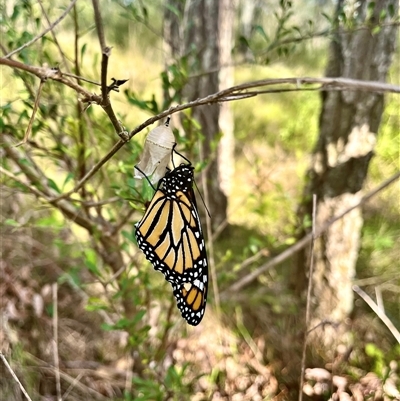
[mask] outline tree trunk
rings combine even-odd
[[[231,85],[233,80],[232,71],[230,67],[231,61],[233,17],[233,6],[230,0],[206,0],[181,2],[177,0],[169,0],[168,4],[181,13],[181,19],[177,18],[176,13],[166,11],[165,18],[164,33],[169,51],[175,59],[186,54],[188,62],[190,78],[182,93],[182,97],[186,100],[192,100],[209,95]],[[200,123],[204,139],[201,145],[202,158],[209,161],[206,171],[206,186],[204,190],[209,208],[212,214],[212,222],[214,229],[225,220],[227,215],[227,194],[229,190],[231,177],[233,173],[233,121],[228,104],[220,105],[216,104],[194,108],[191,115]],[[217,148],[221,131],[223,134]]]
[[[308,182],[300,209],[300,216],[304,222],[307,215],[310,219],[312,211],[312,194],[317,194],[316,226],[357,203],[363,195],[362,188],[367,175],[368,167],[373,154],[384,105],[383,94],[357,91],[327,91],[322,93],[323,101],[319,124],[320,130],[319,140],[314,151]],[[393,56],[397,34],[397,27],[386,24],[388,17],[383,21],[378,19],[384,9],[389,14],[390,7],[398,14],[398,0],[384,0],[376,1],[372,14],[367,13],[371,11],[366,0],[355,3],[349,0],[339,0],[337,12],[338,30],[329,50],[329,62],[326,75],[330,77],[341,77],[384,82]],[[355,209],[343,219],[333,224],[327,232],[316,241],[314,252],[313,297],[313,315],[312,327],[325,320],[338,324],[343,323],[353,309],[352,281],[355,275],[355,269],[360,243],[360,237],[363,220],[360,209]],[[306,251],[298,255],[297,267],[298,271],[297,279],[302,293],[305,288],[305,274],[308,269],[308,256]],[[324,340],[327,346],[340,334],[335,325],[325,325]]]

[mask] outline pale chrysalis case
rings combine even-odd
[[[170,119],[169,116],[164,125],[159,126],[150,131],[146,139],[144,147],[142,159],[140,161],[134,171],[134,177],[140,179],[144,178],[144,176],[151,177],[150,179],[151,183],[157,183],[161,178],[165,176],[167,166],[171,159],[171,154],[173,147],[175,144],[175,138],[169,124]]]

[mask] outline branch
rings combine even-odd
[[[57,282],[52,284],[53,308],[53,317],[52,321],[53,325],[53,339],[52,343],[53,347],[53,355],[55,371],[56,387],[57,397],[57,401],[62,401],[61,391],[60,372],[59,360],[58,343],[58,286]]]
[[[26,163],[21,162],[24,158],[21,152],[14,147],[11,146],[7,137],[3,134],[5,145],[3,148],[7,156],[18,166],[30,183],[26,183],[7,170],[1,167],[0,171],[16,182],[23,186],[40,198],[51,204],[56,192],[48,186],[46,180],[42,178],[38,172],[32,167]],[[95,226],[92,221],[81,214],[79,210],[74,207],[69,201],[63,200],[56,205],[57,208],[70,219],[79,225],[88,230],[89,234],[95,232]]]
[[[111,48],[106,47],[103,25],[98,0],[92,0],[93,7],[94,13],[94,17],[97,33],[99,40],[102,54],[101,73],[101,83],[102,101],[102,105],[107,106],[109,103],[108,96],[107,83],[107,79],[108,59],[111,52]]]
[[[31,131],[35,117],[37,110],[39,106],[39,102],[43,85],[44,85],[44,81],[42,80],[41,79],[39,86],[34,105],[31,117],[30,118],[27,129],[24,136],[23,140],[14,146],[18,147],[24,144],[28,141]]]
[[[59,68],[41,67],[32,66],[13,60],[2,57],[0,59],[0,65],[5,65],[10,67],[14,69],[21,70],[28,72],[36,76],[42,80],[50,79],[55,81],[60,82],[74,90],[83,96],[82,102],[90,102],[100,104],[101,102],[101,97],[92,93],[88,91],[84,88],[76,83],[66,78]]]
[[[50,203],[56,203],[63,199],[69,198],[71,194],[78,192],[81,187],[98,171],[99,171],[102,166],[116,154],[119,149],[121,149],[126,142],[122,139],[117,142],[109,152],[97,163],[91,168],[88,172],[76,185],[73,189],[61,195],[50,200]]]
[[[361,288],[356,285],[353,286],[353,291],[354,291],[365,301],[381,320],[388,328],[395,338],[400,345],[400,333],[384,312],[378,306],[369,296],[368,294],[364,292]]]
[[[108,64],[109,58],[111,54],[111,47],[106,46],[103,24],[98,0],[92,0],[94,15],[95,23],[100,44],[102,54],[101,71],[101,88],[102,98],[101,105],[104,110],[108,116],[114,127],[118,135],[123,139],[127,140],[122,124],[118,120],[110,102],[109,95],[109,89],[107,85],[107,80]]]
[[[312,222],[312,226],[310,246],[310,252],[311,256],[310,261],[308,282],[306,307],[305,324],[306,329],[304,335],[301,364],[301,371],[299,393],[299,401],[302,401],[303,397],[304,378],[305,374],[306,356],[307,345],[308,335],[308,328],[310,323],[311,307],[312,286],[313,282],[314,260],[314,249],[316,224],[317,202],[317,197],[315,193],[313,195]]]
[[[138,132],[149,125],[167,116],[192,107],[197,107],[202,105],[233,100],[240,100],[241,97],[254,96],[265,93],[265,91],[247,91],[247,89],[267,86],[284,85],[295,85],[297,90],[307,90],[303,86],[315,84],[324,85],[314,90],[355,90],[384,93],[400,93],[400,86],[393,85],[382,82],[374,81],[366,81],[347,78],[335,77],[325,77],[321,78],[305,77],[291,78],[269,79],[248,82],[228,88],[205,97],[180,105],[175,106],[159,114],[148,119],[129,134],[129,140]],[[84,88],[65,78],[66,74],[61,73],[59,69],[31,66],[12,60],[2,57],[0,60],[0,65],[6,65],[12,68],[21,69],[31,73],[42,79],[51,79],[63,83],[84,96],[83,102],[92,102],[100,104],[102,100],[100,96],[91,93]],[[273,92],[288,91],[284,88],[274,88]]]
[[[18,378],[9,364],[6,358],[2,352],[0,350],[0,358],[3,362],[6,367],[12,376],[15,381],[18,385],[21,391],[25,396],[28,401],[32,401],[29,395],[26,391],[22,384]]]
[[[262,274],[284,261],[303,248],[313,239],[313,233],[311,232],[303,237],[302,239],[292,246],[288,248],[277,256],[273,258],[256,270],[239,280],[221,293],[221,299],[227,299],[229,294],[234,294],[254,281]],[[324,224],[315,232],[315,238],[319,237],[333,224],[358,207],[365,203],[382,190],[390,185],[400,177],[400,171],[399,171],[387,180],[363,197],[361,199],[358,203],[336,216]]]
[[[67,70],[69,70],[68,65],[64,52],[63,52],[59,43],[56,35],[53,29],[55,26],[54,24],[52,25],[47,14],[43,5],[43,4],[42,0],[39,0],[38,2],[40,6],[42,13],[46,20],[52,35],[55,44],[58,49],[60,55],[63,60],[64,65]],[[74,6],[75,4],[71,5]]]
[[[61,16],[43,32],[28,42],[4,56],[6,59],[19,52],[25,48],[29,46],[41,38],[54,28],[57,25],[65,18],[76,2],[78,0],[71,0],[70,4],[68,6]]]
[[[62,199],[68,198],[71,194],[76,192],[109,160],[123,147],[125,143],[138,133],[148,126],[166,117],[186,109],[214,103],[218,103],[226,101],[239,100],[243,98],[255,96],[265,93],[267,90],[255,91],[247,91],[248,89],[268,86],[285,85],[295,85],[297,90],[311,90],[302,86],[316,84],[322,85],[315,89],[324,91],[333,90],[358,90],[383,93],[400,93],[400,86],[393,85],[381,82],[359,80],[344,78],[317,78],[305,77],[303,78],[292,78],[270,79],[249,82],[231,87],[205,97],[179,105],[170,108],[148,119],[126,135],[117,119],[112,118],[112,113],[109,114],[107,108],[103,108],[109,116],[117,133],[123,138],[117,142],[113,147],[77,184],[74,189],[52,200],[55,203]],[[102,104],[102,97],[89,92],[79,85],[65,78],[60,70],[48,68],[30,66],[11,60],[0,58],[0,65],[7,65],[13,68],[25,70],[41,78],[51,79],[65,84],[84,96],[81,101]],[[272,92],[280,92],[287,91],[287,88],[274,88]]]
[[[400,93],[400,86],[393,85],[380,82],[358,80],[342,78],[291,78],[271,79],[255,81],[246,83],[229,88],[208,96],[180,105],[175,106],[156,115],[148,119],[129,133],[128,140],[148,126],[168,116],[186,109],[203,105],[222,102],[231,100],[239,100],[240,96],[246,97],[248,92],[242,92],[249,88],[287,84],[295,85],[324,84],[317,89],[322,90],[361,90],[375,92]],[[61,199],[69,197],[72,193],[76,192],[120,149],[124,146],[126,140],[120,140],[114,146],[85,176],[78,183],[75,188],[52,201],[56,202]],[[255,96],[263,92],[252,91],[250,96]],[[231,96],[238,96],[238,98],[232,99]],[[280,90],[285,92],[285,89]]]

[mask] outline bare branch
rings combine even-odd
[[[8,58],[24,49],[25,48],[29,46],[41,38],[54,28],[57,25],[66,17],[76,2],[78,0],[71,0],[70,4],[68,6],[58,19],[48,28],[40,34],[31,40],[20,47],[7,54],[4,58]]]
[[[62,57],[64,64],[65,68],[69,71],[69,69],[67,61],[63,51],[59,43],[56,35],[53,29],[55,27],[51,23],[43,5],[42,0],[38,0],[39,5],[46,20],[52,35],[55,44],[59,51],[61,57]]]
[[[239,280],[221,293],[221,299],[225,299],[229,298],[229,294],[234,294],[251,283],[268,270],[284,261],[303,248],[311,241],[313,233],[309,233],[298,242],[267,262],[256,270]],[[395,181],[400,178],[400,172],[398,172],[392,176],[362,198],[359,202],[333,218],[316,230],[315,237],[316,239],[320,236],[334,223],[342,218],[356,208],[367,202],[370,199],[385,188],[392,184]]]
[[[22,185],[37,196],[45,200],[47,202],[51,204],[56,192],[48,186],[46,180],[42,178],[36,170],[27,164],[20,161],[24,159],[21,152],[14,147],[10,145],[8,138],[3,134],[5,145],[3,148],[8,157],[16,164],[25,175],[30,182],[30,184],[23,181],[10,172],[2,168],[1,171],[10,178]],[[78,209],[67,200],[63,200],[57,203],[56,207],[71,220],[88,230],[91,233],[95,231],[95,226],[92,221],[81,214],[79,209]]]
[[[21,391],[24,395],[28,401],[32,401],[29,395],[26,391],[22,384],[9,364],[3,353],[0,350],[0,357],[2,360],[4,364],[18,385]]]
[[[38,107],[42,89],[43,86],[45,81],[41,79],[39,86],[34,105],[31,117],[29,121],[27,129],[24,136],[23,140],[14,146],[18,147],[26,143],[30,135],[33,124]]]
[[[103,24],[99,5],[98,0],[92,0],[93,7],[94,13],[94,18],[97,32],[100,44],[102,54],[101,73],[101,88],[102,96],[103,100],[102,105],[107,106],[109,103],[107,85],[107,80],[108,60],[111,53],[111,48],[106,46]]]
[[[88,91],[84,88],[76,83],[66,78],[62,72],[58,68],[42,67],[31,66],[20,62],[2,57],[0,60],[0,65],[5,65],[18,70],[22,70],[30,73],[34,75],[43,80],[49,79],[60,82],[64,84],[83,96],[82,101],[87,102],[91,102],[99,104],[101,103],[101,97],[92,93]]]
[[[111,54],[111,47],[106,46],[103,24],[98,0],[92,0],[94,15],[95,23],[99,40],[102,53],[101,72],[101,88],[102,98],[101,105],[104,110],[110,119],[118,135],[122,138],[126,140],[126,136],[122,124],[118,120],[111,105],[109,97],[109,90],[107,86],[107,80],[108,64],[109,58]]]
[[[56,385],[57,397],[58,401],[62,401],[61,391],[60,372],[59,363],[58,340],[58,285],[56,281],[52,286],[53,306],[53,317],[52,321],[53,325],[53,355],[55,370]]]
[[[306,355],[307,344],[308,334],[308,328],[310,323],[311,303],[311,296],[313,279],[314,263],[314,246],[316,230],[316,220],[317,202],[317,198],[316,194],[313,194],[312,224],[312,235],[310,243],[310,262],[308,283],[307,294],[306,313],[305,320],[305,329],[303,345],[301,365],[300,387],[299,390],[299,401],[302,401],[303,397],[303,391],[305,371]]]
[[[97,163],[91,168],[88,172],[76,185],[72,190],[57,197],[53,198],[50,202],[54,204],[58,202],[62,199],[66,199],[72,194],[78,191],[96,172],[100,170],[100,168],[116,154],[119,149],[122,148],[125,143],[122,139],[117,142],[109,152]]]
[[[92,0],[93,8],[94,12],[94,16],[96,28],[100,44],[101,49],[103,52],[106,47],[104,32],[101,14],[100,11],[98,0]]]
[[[356,285],[353,286],[353,291],[354,291],[365,301],[381,320],[388,328],[395,338],[400,345],[400,333],[399,331],[394,325],[384,312],[384,311],[380,309],[378,305],[370,298],[368,294],[364,292],[361,288]]]
[[[113,235],[119,232],[122,228],[130,219],[130,218],[136,211],[135,209],[131,207],[123,218],[118,222],[115,225],[112,232]]]
[[[323,85],[315,90],[358,90],[385,93],[400,93],[400,86],[388,84],[382,82],[366,81],[343,78],[316,78],[305,77],[301,78],[292,78],[270,79],[249,82],[231,87],[205,97],[183,104],[172,107],[146,120],[125,136],[122,126],[115,116],[111,107],[103,107],[110,118],[116,131],[121,138],[105,156],[95,165],[86,174],[78,183],[73,190],[53,199],[52,202],[57,202],[62,199],[67,198],[73,193],[77,191],[109,160],[119,151],[128,140],[148,126],[170,115],[189,108],[215,103],[234,100],[239,100],[244,97],[255,96],[264,93],[264,91],[247,91],[247,89],[267,86],[286,85],[296,85],[296,89],[308,90],[305,86],[315,84]],[[57,69],[30,66],[11,60],[0,58],[0,64],[27,71],[41,78],[46,78],[55,80],[65,84],[84,96],[83,101],[96,103],[101,105],[103,100],[100,96],[91,93],[87,91],[79,85],[65,78],[61,72]],[[273,92],[286,91],[288,88],[275,88]]]

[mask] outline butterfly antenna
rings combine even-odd
[[[191,165],[192,163],[184,156],[175,149],[177,145],[176,143],[175,143],[172,150],[174,152],[185,160]],[[173,160],[173,156],[172,159],[173,164],[174,164]],[[174,167],[175,169],[175,164]]]
[[[150,185],[154,190],[155,192],[156,190],[156,189],[153,185],[148,176],[136,165],[135,164],[135,169],[137,169],[146,179]]]
[[[202,195],[195,181],[194,182],[194,183],[198,193],[199,193],[201,199],[209,217],[210,219],[211,217],[210,212],[206,205],[206,204]]]

